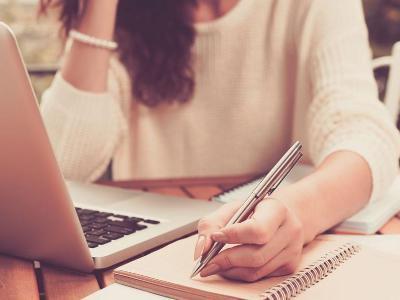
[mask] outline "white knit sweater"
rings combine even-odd
[[[332,152],[343,149],[354,151],[364,157],[369,164],[373,175],[373,198],[380,195],[392,181],[397,171],[400,148],[399,136],[384,106],[378,101],[376,86],[371,72],[370,53],[360,0],[242,0],[229,12],[218,20],[195,25],[198,33],[194,46],[196,85],[194,97],[185,104],[161,105],[155,108],[146,107],[132,99],[129,78],[123,66],[114,58],[110,64],[108,92],[103,94],[90,93],[74,88],[58,74],[44,95],[41,108],[52,144],[64,175],[70,179],[93,181],[103,174],[111,159],[114,179],[165,178],[203,176],[234,175],[262,172],[272,165],[294,140],[300,140],[304,145],[305,158],[317,164]]]

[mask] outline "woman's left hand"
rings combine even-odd
[[[199,275],[205,277],[217,273],[227,278],[249,282],[255,281],[267,276],[280,276],[294,272],[300,260],[304,241],[304,234],[303,227],[298,217],[281,201],[273,198],[269,198],[262,201],[258,204],[252,216],[244,222],[225,227],[224,226],[238,209],[241,202],[232,203],[225,205],[212,214],[202,219],[198,224],[199,238],[195,252],[195,258],[208,251],[213,241],[222,242],[228,244],[238,244],[221,252],[209,262]]]

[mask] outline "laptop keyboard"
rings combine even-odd
[[[145,230],[149,224],[156,225],[160,223],[159,221],[137,217],[127,216],[94,210],[79,208],[75,208],[88,244],[89,248],[95,248],[99,246],[121,238],[124,236],[132,234],[138,231]]]

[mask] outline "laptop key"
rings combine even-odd
[[[113,240],[115,240],[123,237],[125,235],[113,232],[109,232],[107,233],[102,235],[102,237]]]
[[[123,215],[114,215],[115,218],[126,219],[130,217]]]
[[[99,223],[104,223],[108,222],[108,219],[104,217],[96,217],[94,220],[94,222]]]
[[[113,215],[112,213],[101,212],[99,212],[93,215],[96,217],[103,218],[106,218]]]
[[[160,221],[148,219],[145,219],[147,220],[142,221],[146,223],[155,225],[160,223]]]
[[[99,212],[95,210],[86,209],[82,209],[79,211],[79,215],[91,215]]]
[[[102,237],[101,237],[90,235],[86,235],[85,237],[87,242],[100,244],[101,245],[105,244],[111,241],[112,240]]]
[[[88,247],[90,248],[94,248],[98,247],[98,244],[94,243],[92,243],[88,242]]]
[[[93,223],[89,225],[92,229],[101,229],[107,226],[107,223],[103,223],[101,224],[97,223]]]
[[[100,236],[106,233],[106,231],[102,229],[95,229],[97,230],[93,230],[88,233],[91,235]]]
[[[81,226],[85,226],[90,224],[92,222],[85,220],[80,220],[80,222]]]
[[[117,217],[114,215],[110,216],[107,218],[109,221],[121,221],[119,222],[126,220],[123,218]]]
[[[143,218],[135,217],[130,217],[128,220],[131,222],[139,222],[145,220]]]
[[[147,226],[145,225],[140,224],[136,224],[134,228],[137,230],[142,230],[147,228]]]
[[[89,226],[82,226],[82,229],[84,233],[88,232],[92,230]]]
[[[108,224],[112,226],[117,226],[125,228],[135,228],[136,224],[137,223],[134,223],[126,221],[108,221]]]
[[[94,219],[95,217],[91,215],[78,215],[79,220],[84,221],[90,221]]]
[[[130,234],[135,232],[135,230],[130,228],[126,228],[115,226],[108,226],[104,229],[110,232],[118,233],[123,234],[125,235]]]

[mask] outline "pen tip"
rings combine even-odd
[[[191,275],[190,278],[192,279],[198,275],[199,274],[199,270],[194,270]]]
[[[198,259],[195,264],[195,266],[190,277],[192,279],[199,274],[202,268],[201,268],[202,266],[200,262],[200,259]]]

